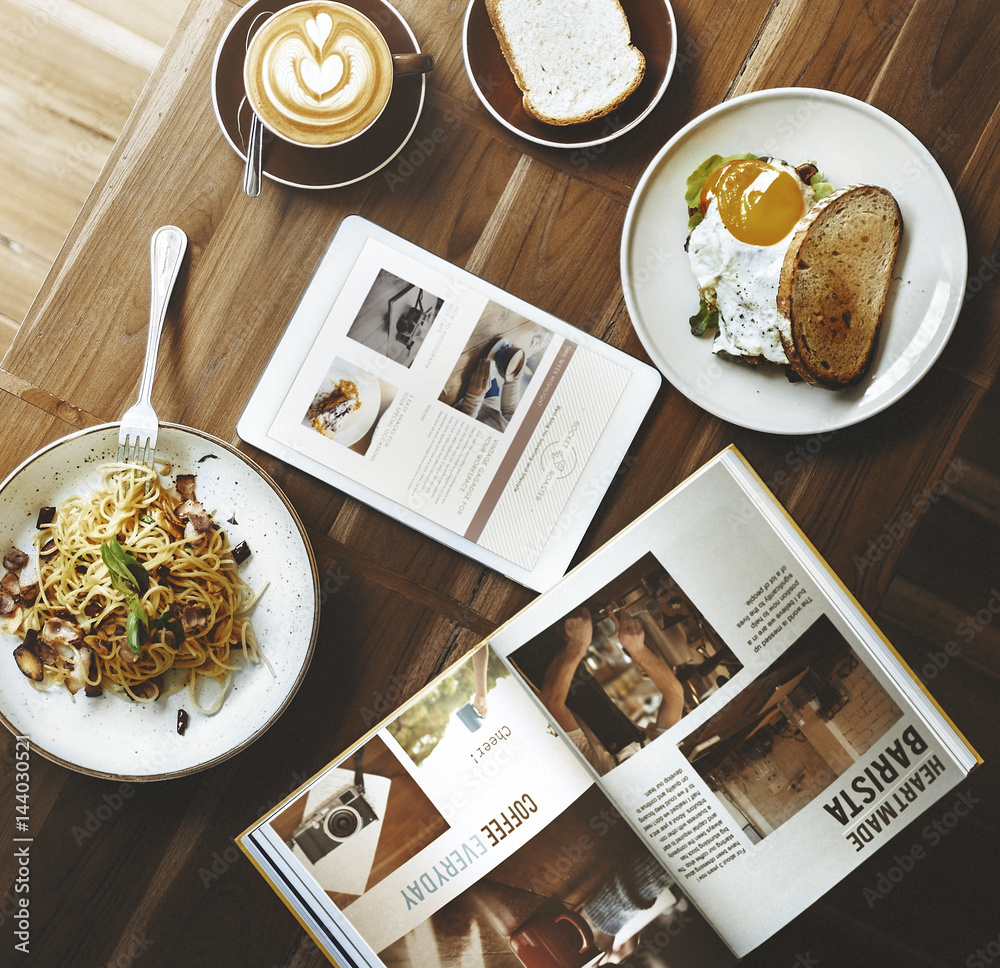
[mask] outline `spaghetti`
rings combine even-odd
[[[18,634],[33,647],[45,668],[40,687],[63,683],[74,693],[82,687],[89,693],[107,691],[146,703],[187,686],[194,704],[210,714],[221,707],[233,674],[245,662],[257,663],[262,657],[246,616],[256,599],[237,573],[237,564],[227,537],[194,496],[194,477],[186,474],[176,478],[183,501],[162,485],[156,470],[142,464],[116,463],[102,466],[100,486],[89,495],[68,498],[57,507],[51,522],[41,524],[35,539],[38,577],[36,598],[23,607]],[[206,709],[199,701],[200,688],[210,680],[219,687],[214,701]]]

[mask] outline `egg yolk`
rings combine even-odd
[[[759,160],[736,160],[723,165],[710,175],[702,189],[701,208],[705,210],[711,197],[716,199],[720,218],[725,226],[736,239],[749,244],[763,246],[774,244],[787,236],[804,213],[804,202],[796,176]]]

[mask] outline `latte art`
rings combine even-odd
[[[375,26],[360,13],[339,3],[305,2],[287,8],[268,20],[254,36],[247,54],[245,76],[248,98],[263,122],[280,135],[303,145],[331,145],[357,136],[378,118],[388,99],[393,83],[393,62],[386,43]]]

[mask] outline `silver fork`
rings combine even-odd
[[[149,325],[138,399],[123,415],[119,432],[118,461],[151,463],[155,454],[158,431],[158,419],[151,403],[151,395],[160,339],[168,304],[187,244],[187,237],[181,229],[171,225],[159,227],[153,234],[150,241],[151,295]]]

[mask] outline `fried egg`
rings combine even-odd
[[[816,202],[815,190],[800,179],[795,169],[783,162],[770,158],[734,160],[720,166],[708,177],[701,192],[700,208],[704,216],[691,232],[688,244],[689,261],[706,304],[718,312],[718,330],[712,352],[788,363],[780,338],[780,322],[776,299],[783,258],[796,227]]]

